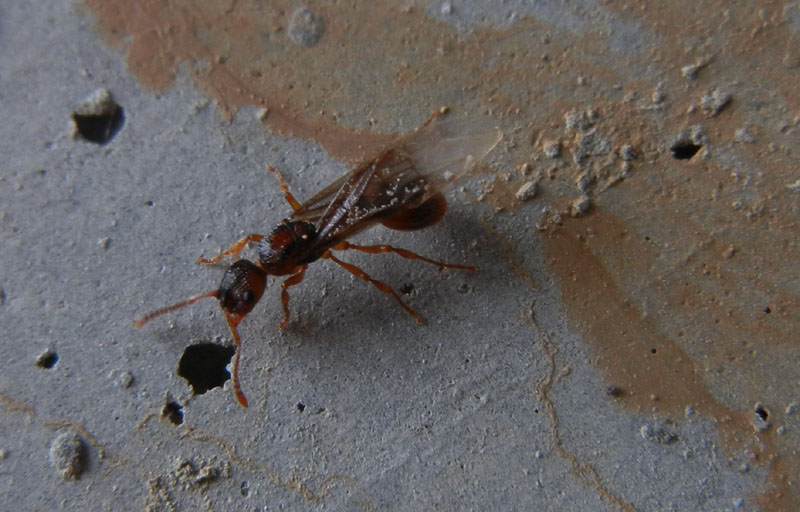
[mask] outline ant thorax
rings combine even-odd
[[[257,248],[260,262],[264,270],[270,275],[287,275],[294,272],[298,265],[306,264],[319,258],[319,254],[309,253],[309,250],[315,241],[317,230],[313,224],[305,221],[287,219],[280,223],[268,236],[258,242]]]

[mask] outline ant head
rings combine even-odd
[[[266,273],[258,266],[247,260],[238,260],[227,269],[224,275],[219,287],[214,296],[218,299],[223,310],[239,321],[249,313],[262,296],[266,285]]]
[[[238,378],[238,365],[241,349],[241,342],[236,327],[241,320],[248,314],[260,299],[266,287],[267,273],[257,265],[247,260],[238,260],[227,269],[217,290],[198,295],[173,305],[150,312],[136,321],[134,325],[139,328],[154,318],[194,303],[201,299],[213,297],[218,299],[225,315],[230,330],[237,348],[233,368],[233,382],[236,398],[242,406],[247,407],[248,403],[241,389]]]

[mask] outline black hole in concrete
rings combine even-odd
[[[670,149],[675,159],[684,160],[690,159],[703,147],[700,145],[698,145],[690,141],[679,141],[674,144]]]
[[[42,369],[51,369],[55,366],[59,359],[56,352],[48,350],[41,354],[37,357],[36,366]]]
[[[762,421],[767,421],[769,414],[767,410],[760,404],[758,404],[755,409],[755,413],[760,417]]]
[[[769,307],[765,307],[763,311],[766,314],[770,314],[771,312],[771,308],[768,306]]]
[[[179,361],[177,373],[189,382],[194,394],[202,394],[215,387],[222,387],[225,381],[231,377],[226,368],[235,353],[235,347],[228,347],[211,343],[202,343],[188,346]]]
[[[655,348],[653,348],[649,351],[653,354],[657,354],[657,349]]]
[[[620,397],[624,395],[624,390],[621,388],[617,386],[609,386],[606,390],[606,394],[613,397]]]
[[[301,403],[303,402],[298,402],[297,406],[298,411],[303,412],[305,408],[305,404]]]
[[[182,407],[179,403],[174,401],[169,401],[171,402],[166,403],[162,411],[162,416],[165,417],[175,425],[180,425],[183,421],[183,416]]]
[[[244,481],[245,482],[242,482],[240,486],[240,490],[241,496],[246,497],[249,495],[249,487],[248,482]]]
[[[150,207],[154,206],[154,201],[150,200],[148,201],[146,201],[146,205]]]
[[[414,285],[409,283],[404,285],[400,287],[400,292],[404,295],[409,295],[413,293],[415,289]]]
[[[124,124],[124,110],[118,105],[114,104],[105,112],[93,114],[83,114],[73,113],[72,118],[77,128],[77,135],[83,139],[90,142],[102,145],[107,144],[110,140],[114,138]]]

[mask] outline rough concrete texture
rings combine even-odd
[[[543,2],[265,2],[141,2],[88,0],[81,2],[4,2],[0,7],[0,231],[0,342],[3,356],[0,377],[0,510],[75,510],[800,510],[797,447],[800,443],[798,224],[800,209],[800,7],[797,1]],[[134,329],[133,321],[144,313],[216,287],[224,269],[195,264],[198,255],[213,255],[248,233],[266,233],[290,211],[266,165],[279,167],[298,199],[307,198],[395,135],[412,131],[441,106],[457,117],[491,116],[504,135],[480,171],[449,192],[449,213],[437,226],[408,234],[377,227],[356,238],[359,243],[388,243],[446,261],[477,264],[477,273],[444,270],[391,255],[342,255],[394,288],[427,322],[419,327],[393,300],[326,261],[312,264],[303,283],[291,289],[292,320],[282,332],[279,279],[272,279],[262,301],[239,327],[244,341],[240,371],[250,408],[237,405],[229,381],[189,385],[178,365],[226,365],[231,350],[186,364],[190,347],[232,344],[218,304],[208,299]]]

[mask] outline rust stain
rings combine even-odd
[[[545,239],[548,267],[558,279],[570,321],[593,350],[593,364],[602,371],[607,382],[625,393],[621,403],[638,410],[656,411],[672,415],[681,415],[687,406],[714,419],[728,452],[747,449],[754,454],[754,464],[765,464],[769,471],[769,484],[759,499],[763,505],[775,510],[792,510],[797,502],[790,490],[793,476],[789,454],[783,454],[774,446],[772,430],[755,435],[750,422],[751,412],[731,408],[713,396],[703,378],[703,373],[694,360],[672,337],[664,334],[645,308],[640,307],[639,302],[652,299],[656,294],[646,288],[658,280],[659,274],[641,283],[642,293],[626,293],[620,283],[620,276],[628,271],[641,278],[653,273],[659,255],[653,248],[633,237],[629,226],[607,213],[597,212],[585,219],[569,221]],[[655,308],[665,307],[658,303]]]
[[[749,427],[743,415],[723,406],[712,397],[701,380],[690,357],[668,337],[661,333],[644,312],[637,308],[636,299],[624,293],[617,284],[613,275],[607,269],[608,264],[592,251],[592,246],[605,243],[615,247],[629,242],[627,229],[609,215],[598,212],[581,222],[571,221],[545,239],[549,267],[558,278],[562,288],[562,294],[572,322],[591,344],[594,350],[594,364],[604,372],[609,383],[626,391],[626,403],[642,410],[656,409],[671,414],[681,414],[687,405],[698,411],[713,417],[721,424],[732,425],[731,432]],[[640,247],[639,259],[652,262],[654,255],[645,247]],[[591,242],[586,234],[587,229],[593,233]],[[626,258],[628,264],[636,264]]]

